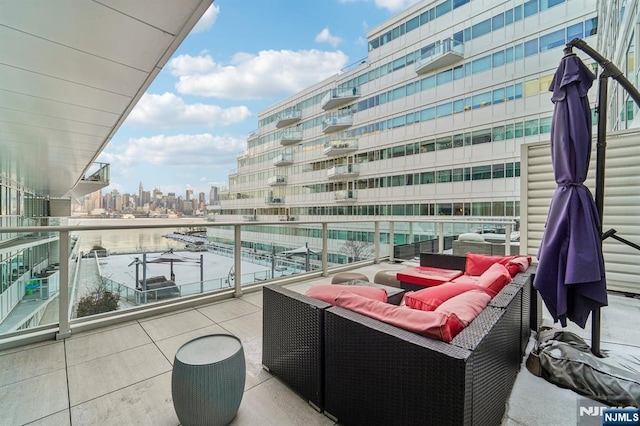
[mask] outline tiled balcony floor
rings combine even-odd
[[[171,372],[174,355],[181,344],[198,336],[214,333],[232,333],[243,341],[247,368],[245,391],[240,409],[232,425],[334,425],[333,421],[313,409],[309,404],[261,367],[262,327],[262,292],[258,291],[242,297],[76,334],[63,341],[51,341],[0,351],[0,425],[32,425],[178,425],[179,421],[174,411],[171,394]],[[551,384],[522,368],[508,404],[503,425],[576,425],[576,406],[579,395]],[[619,348],[640,355],[640,330],[631,323],[640,316],[640,300],[612,295],[611,306],[603,310],[602,348]],[[403,268],[403,265],[369,265],[358,270],[372,279],[378,269]],[[324,277],[288,287],[300,291],[306,290],[311,284],[329,281]],[[580,335],[589,336],[589,331],[580,330]],[[534,401],[531,394],[540,395]]]

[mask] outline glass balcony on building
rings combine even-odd
[[[285,153],[277,156],[273,159],[273,165],[276,166],[284,166],[293,164],[293,154],[289,153]]]
[[[285,197],[283,196],[270,196],[265,198],[265,203],[268,204],[284,204],[285,202]]]
[[[335,201],[340,202],[346,202],[353,201],[357,200],[357,191],[353,190],[344,190],[342,191],[337,191],[334,193],[334,197]]]
[[[360,87],[354,87],[347,89],[332,89],[322,98],[321,103],[321,108],[327,111],[334,109],[347,104],[354,101],[360,97]]]
[[[279,186],[286,185],[287,183],[287,177],[285,176],[273,176],[268,179],[268,184],[271,186]]]
[[[276,128],[283,128],[291,125],[301,120],[302,114],[301,110],[294,109],[292,110],[285,111],[279,114],[276,123]]]
[[[81,198],[88,194],[98,191],[110,185],[110,164],[106,163],[101,163],[95,162],[91,167],[85,176],[79,180],[77,184],[73,188],[69,193],[75,198]]]
[[[338,165],[328,169],[327,176],[328,179],[344,179],[357,177],[359,174],[359,169],[358,164],[345,164],[341,165]]]
[[[353,114],[345,114],[343,115],[332,115],[327,118],[322,122],[323,126],[322,131],[325,133],[330,133],[349,128],[353,125]]]
[[[280,135],[280,145],[285,146],[292,145],[302,141],[303,136],[301,130],[284,130]]]
[[[449,67],[463,60],[464,58],[464,43],[451,39],[446,39],[441,41],[436,42],[434,46],[421,55],[421,58],[415,63],[415,72],[418,74],[422,74],[446,67]]]
[[[358,139],[354,138],[350,138],[345,136],[339,136],[334,138],[333,138],[324,144],[324,148],[323,151],[325,155],[330,156],[336,156],[345,155],[355,151],[358,149]]]

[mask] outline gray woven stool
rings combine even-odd
[[[246,368],[243,348],[239,339],[232,335],[216,334],[199,337],[188,342],[178,349],[175,356],[172,373],[172,396],[175,410],[181,425],[228,425],[236,415],[243,396],[246,374]]]
[[[340,284],[348,281],[355,280],[365,281],[369,281],[368,277],[362,274],[353,272],[340,272],[335,275],[332,279],[331,284]]]

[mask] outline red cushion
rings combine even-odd
[[[523,270],[518,272],[522,272],[527,269],[531,262],[531,256],[523,256],[519,255],[507,256],[492,256],[480,254],[467,253],[466,258],[465,274],[476,276],[480,275],[488,269],[493,263],[499,263],[506,266],[508,264],[513,261],[522,262],[522,265],[526,265]]]
[[[335,305],[335,300],[340,294],[347,293],[356,294],[371,299],[383,302],[387,302],[387,292],[381,288],[367,286],[327,284],[321,284],[319,285],[315,285],[308,289],[305,294],[310,297]]]
[[[486,288],[496,294],[500,292],[504,286],[511,281],[511,275],[504,265],[497,263],[490,266],[479,278],[477,282],[478,286]]]
[[[435,311],[450,316],[454,314],[461,323],[463,327],[466,327],[471,321],[477,317],[488,304],[491,298],[486,292],[480,289],[473,289],[460,294],[447,300],[435,309]]]
[[[516,274],[520,272],[525,272],[531,263],[531,256],[517,256],[511,260],[505,265],[513,278]]]
[[[402,282],[424,286],[430,287],[431,286],[436,286],[450,281],[458,276],[462,275],[462,271],[444,269],[432,267],[420,266],[412,267],[401,271],[397,273],[397,279]]]
[[[369,299],[355,294],[344,293],[336,298],[336,305],[375,319],[421,335],[446,342],[450,342],[456,334],[460,332],[462,328],[461,321],[454,315],[446,315],[442,313],[431,312],[416,310],[406,307],[401,307]]]
[[[479,279],[479,276],[463,275],[452,280],[452,283],[469,284],[477,284],[477,280]]]
[[[405,293],[405,299],[406,305],[414,309],[429,311],[433,311],[444,302],[467,291],[478,289],[485,293],[490,290],[488,288],[480,287],[474,283],[446,283],[438,286],[428,287],[417,291]],[[496,295],[491,293],[490,297]]]

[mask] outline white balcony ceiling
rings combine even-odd
[[[0,176],[8,177],[38,194],[61,198],[70,192],[108,143],[158,73],[211,4],[213,0],[103,0],[99,1],[77,0],[31,0],[27,1],[0,1]]]

